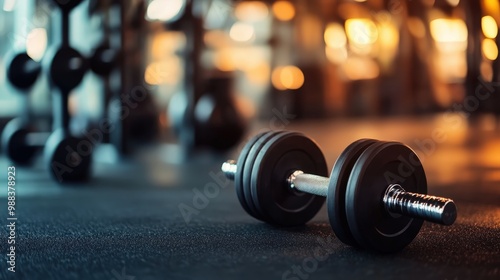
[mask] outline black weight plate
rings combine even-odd
[[[32,59],[27,53],[23,52],[24,53],[19,53],[14,56],[7,65],[7,73],[6,77],[13,86],[19,89],[24,90],[28,89],[34,85],[41,71],[41,65],[37,62]]]
[[[256,162],[255,160],[261,149],[273,136],[284,132],[269,131],[260,137],[252,146],[249,152],[242,171],[243,178],[242,183],[244,195],[245,199],[250,210],[254,214],[252,216],[262,221],[265,219],[265,214],[257,208],[252,197],[252,187],[251,183],[252,177],[252,172],[254,165]]]
[[[53,0],[53,1],[64,13],[68,13],[81,3],[84,1],[82,0]]]
[[[261,133],[249,139],[241,151],[237,160],[237,168],[236,173],[234,179],[235,190],[239,201],[242,206],[247,213],[253,217],[256,218],[255,214],[250,210],[246,201],[243,189],[244,189],[243,182],[243,172],[245,164],[248,154],[250,150],[257,140],[266,133]]]
[[[120,51],[117,49],[111,48],[106,44],[100,44],[94,51],[92,55],[89,60],[89,68],[96,74],[102,77],[106,77],[110,75],[114,69],[115,69],[119,62]]]
[[[377,140],[369,139],[360,139],[350,144],[341,154],[336,161],[330,175],[330,181],[327,199],[328,215],[331,227],[339,240],[346,244],[353,246],[358,246],[350,231],[347,220],[345,205],[346,194],[346,190],[350,174],[355,163],[364,150],[373,144],[378,142]]]
[[[68,94],[69,92],[80,84],[88,68],[88,61],[76,50],[69,47],[62,47],[57,49],[53,55],[48,55],[47,60],[51,58],[49,71],[51,80],[62,92]]]
[[[3,153],[14,163],[21,165],[25,165],[30,164],[37,150],[37,147],[26,146],[26,137],[32,131],[27,124],[20,119],[13,119],[6,125],[2,133],[1,140],[1,144]]]
[[[52,177],[61,184],[87,181],[90,176],[93,146],[87,139],[72,137],[66,133],[62,129],[58,129],[51,134],[46,143],[44,151],[44,156],[45,162]]]
[[[403,144],[395,142],[381,142],[372,145],[364,151],[356,162],[350,176],[347,188],[346,203],[346,210],[349,227],[358,244],[362,247],[370,250],[382,252],[396,252],[401,250],[415,238],[423,224],[423,220],[396,215],[391,215],[386,211],[382,201],[385,192],[390,184],[400,184],[406,191],[411,192],[426,194],[427,190],[426,176],[421,163],[416,154],[408,147]]]
[[[277,225],[288,226],[295,226],[304,224],[314,217],[321,208],[325,201],[324,197],[314,195],[290,189],[286,181],[292,172],[299,170],[309,174],[313,174],[326,177],[328,173],[326,161],[321,150],[314,141],[299,133],[293,132],[286,132],[275,135],[272,139],[267,141],[260,151],[255,161],[252,172],[252,197],[257,207],[261,212],[266,214],[266,222]]]

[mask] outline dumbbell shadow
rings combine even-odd
[[[226,161],[221,168],[227,177],[234,180],[237,196],[244,209],[254,218],[274,225],[285,226],[303,225],[313,218],[323,205],[326,197],[330,225],[339,239],[349,245],[379,252],[394,252],[402,250],[414,239],[420,230],[424,220],[444,225],[450,225],[456,220],[456,206],[452,200],[427,195],[427,184],[424,170],[416,154],[407,146],[397,142],[386,142],[369,139],[361,139],[348,146],[337,159],[329,179],[327,175],[327,166],[323,154],[315,142],[300,133],[290,132],[268,132],[257,135],[246,144],[237,161]]]

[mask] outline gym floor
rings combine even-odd
[[[458,218],[454,225],[448,227],[426,223],[414,241],[400,253],[383,255],[367,252],[344,245],[334,235],[328,222],[326,207],[304,227],[280,228],[267,225],[250,217],[239,204],[232,183],[227,182],[219,172],[220,163],[230,157],[235,158],[241,146],[224,156],[200,154],[188,161],[182,159],[175,145],[155,145],[139,150],[131,158],[114,160],[107,147],[100,147],[96,156],[92,181],[82,185],[62,187],[53,182],[40,162],[33,168],[17,168],[17,247],[16,274],[0,269],[0,279],[137,279],[360,279],[373,278],[398,279],[500,279],[500,132],[493,118],[478,119],[472,126],[464,116],[446,114],[419,118],[365,120],[308,121],[289,124],[283,129],[301,131],[316,140],[324,152],[330,168],[341,151],[354,140],[365,137],[401,141],[411,146],[420,156],[427,174],[429,193],[454,199],[458,207]],[[0,178],[5,186],[8,162],[2,157],[0,161]],[[269,126],[262,122],[248,133],[248,137]],[[6,254],[7,241],[4,229],[1,240],[2,254]],[[7,206],[6,187],[0,193],[2,205]],[[208,197],[198,198],[207,185]],[[5,224],[7,211],[3,209],[0,217]]]

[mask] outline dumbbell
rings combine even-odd
[[[243,136],[246,129],[246,125],[242,114],[238,109],[235,101],[232,95],[232,78],[229,74],[217,73],[216,76],[207,79],[204,93],[200,97],[194,106],[190,104],[190,100],[185,92],[179,92],[174,95],[170,101],[168,108],[168,114],[173,125],[174,133],[177,134],[181,142],[186,146],[207,147],[215,151],[221,152],[226,151],[237,144]]]
[[[201,146],[205,145],[217,151],[225,151],[234,146],[241,140],[245,131],[246,127],[243,117],[237,107],[232,94],[232,79],[231,75],[220,73],[215,77],[211,77],[207,82],[206,90],[196,103],[194,110],[195,143]]]
[[[61,45],[50,49],[45,59],[45,64],[51,85],[57,90],[53,90],[54,131],[49,137],[45,146],[44,153],[45,162],[49,169],[51,175],[61,183],[72,182],[79,182],[88,179],[90,172],[92,147],[86,139],[72,136],[69,130],[69,126],[70,116],[68,108],[68,101],[71,91],[80,84],[88,68],[88,62],[79,52],[70,46],[69,39],[69,16],[72,9],[80,4],[83,0],[72,0],[62,1],[52,0],[60,8],[62,21],[61,28]]]
[[[243,208],[254,218],[274,225],[293,226],[305,224],[320,210],[326,198],[330,224],[337,237],[346,244],[380,252],[395,252],[401,250],[411,242],[419,232],[424,220],[449,226],[456,220],[456,207],[453,200],[426,195],[427,189],[426,177],[421,162],[413,150],[400,142],[387,142],[370,139],[361,139],[349,145],[341,154],[335,163],[329,179],[325,159],[318,145],[312,140],[302,134],[294,132],[266,132],[251,138],[242,149],[237,161],[231,160],[223,163],[222,170],[227,178],[234,180],[237,196]]]
[[[49,132],[34,132],[30,124],[25,122],[22,118],[17,118],[10,121],[5,127],[2,133],[1,143],[3,153],[14,163],[20,165],[28,165],[33,159],[37,151],[43,148],[51,133]]]
[[[20,165],[26,165],[31,162],[38,148],[43,146],[47,137],[47,133],[35,133],[31,123],[32,119],[28,96],[31,89],[37,80],[41,71],[41,64],[33,60],[25,51],[9,54],[6,65],[7,73],[6,78],[12,86],[17,89],[17,92],[24,95],[24,107],[21,111],[21,117],[11,120],[6,126],[2,132],[1,141],[2,152],[14,163]]]

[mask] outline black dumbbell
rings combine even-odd
[[[196,103],[192,107],[190,100],[185,92],[179,92],[172,96],[168,108],[168,114],[173,125],[174,134],[177,134],[181,142],[186,146],[203,147],[207,147],[219,152],[226,151],[236,145],[242,138],[246,129],[246,125],[243,117],[241,113],[238,109],[232,94],[232,78],[226,74],[219,73],[216,77],[212,77],[207,80],[205,90]]]
[[[97,47],[95,48],[92,55],[89,60],[89,64],[90,68],[94,73],[103,78],[108,78],[114,69],[118,66],[119,62],[120,54],[120,50],[112,48],[106,43],[102,43]]]
[[[49,132],[35,132],[31,125],[21,118],[17,118],[10,121],[5,127],[2,133],[1,144],[3,153],[13,162],[20,165],[26,165],[31,163],[37,151],[44,147],[47,140],[51,133]]]
[[[7,79],[12,86],[18,90],[17,92],[24,95],[24,107],[21,113],[21,117],[11,120],[6,126],[2,132],[1,141],[2,152],[13,162],[20,165],[25,165],[31,162],[37,150],[44,145],[44,141],[47,137],[47,133],[35,133],[32,123],[32,118],[30,109],[28,96],[32,87],[38,78],[41,71],[41,64],[35,61],[24,51],[6,56],[10,58],[6,64],[7,72]]]
[[[6,77],[9,82],[22,93],[28,93],[27,90],[31,88],[35,83],[38,78],[41,71],[41,66],[39,62],[35,61],[24,51],[12,55],[6,64],[7,73]]]
[[[426,195],[427,189],[426,177],[421,163],[416,154],[407,146],[398,142],[386,142],[369,139],[358,140],[347,147],[337,160],[329,178],[325,159],[320,149],[315,142],[300,133],[292,132],[266,132],[253,137],[244,147],[237,161],[227,161],[221,167],[227,177],[234,180],[238,198],[246,212],[257,219],[276,225],[292,226],[305,224],[318,212],[327,198],[328,213],[331,226],[338,238],[346,244],[380,252],[396,252],[408,245],[416,236],[425,220],[450,226],[456,220],[456,207],[453,200]]]
[[[208,79],[205,93],[200,97],[195,106],[194,111],[195,142],[197,145],[210,147],[215,150],[224,151],[236,145],[242,138],[246,128],[245,123],[241,114],[237,107],[232,95],[232,77],[228,75],[219,74],[219,76]]]
[[[82,0],[65,0],[65,1],[53,0],[61,10],[62,21],[61,28],[61,45],[51,49],[45,59],[46,63],[46,67],[51,85],[56,88],[53,92],[54,132],[50,135],[45,146],[44,153],[44,157],[50,173],[56,179],[61,183],[72,182],[79,182],[88,179],[90,173],[92,145],[86,140],[82,138],[72,136],[69,130],[70,117],[68,107],[68,99],[72,90],[80,84],[88,68],[88,62],[79,52],[71,47],[69,41],[69,15],[72,9],[82,2]]]

